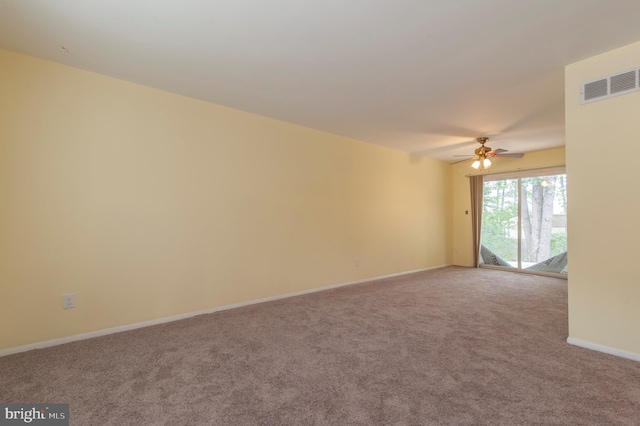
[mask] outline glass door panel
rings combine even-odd
[[[524,178],[521,179],[521,248],[522,268],[536,271],[567,274],[567,221],[566,208],[567,204],[566,189],[566,174]]]
[[[519,232],[518,213],[518,179],[503,179],[505,180],[484,181],[481,244],[481,263],[510,268],[518,268],[518,236]]]

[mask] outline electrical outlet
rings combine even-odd
[[[75,308],[75,295],[76,294],[73,293],[69,294],[64,294],[63,297],[63,309]]]
[[[358,267],[360,266],[360,260],[358,257],[355,261],[355,266]]]

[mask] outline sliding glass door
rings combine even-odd
[[[566,209],[567,203],[566,176],[561,168],[485,176],[484,186],[480,261],[481,265],[538,273],[567,275],[567,224]]]

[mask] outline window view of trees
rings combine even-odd
[[[522,260],[526,262],[538,263],[567,250],[566,227],[566,180],[565,175],[557,175],[522,179]]]
[[[505,180],[484,182],[482,225],[482,244],[505,260],[517,266],[518,211],[518,179],[509,179]]]
[[[566,226],[566,208],[567,204],[566,175],[560,175],[518,178],[488,181],[484,183],[483,215],[482,220],[482,245],[498,258],[491,263],[506,266],[505,262],[514,267],[518,267],[518,237],[521,242],[521,267],[524,268],[566,273],[566,253],[567,249]],[[518,214],[518,203],[521,203],[520,210],[521,218]],[[545,265],[539,266],[544,261]]]

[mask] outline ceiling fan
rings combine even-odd
[[[485,145],[489,139],[488,137],[478,137],[476,140],[481,146],[475,150],[475,156],[474,161],[471,166],[475,169],[484,170],[489,169],[492,165],[490,158],[495,157],[522,158],[525,154],[521,153],[515,153],[505,154],[508,150],[499,148],[494,150],[491,148]],[[454,155],[457,157],[472,157],[468,155]],[[455,164],[467,160],[462,160],[451,164]]]

